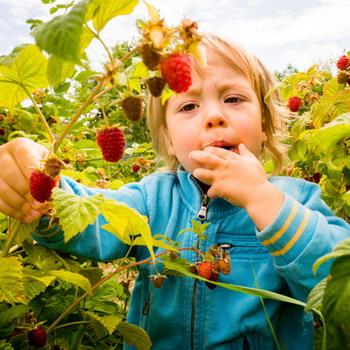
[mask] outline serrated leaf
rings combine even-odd
[[[141,328],[133,324],[132,324],[125,322],[121,322],[117,327],[117,329],[122,336],[125,343],[129,344],[128,345],[136,347],[137,350],[146,350],[151,349],[152,343],[150,338],[148,334]]]
[[[38,245],[25,245],[27,256],[27,261],[36,267],[40,270],[46,271],[59,269],[62,265],[62,262],[57,258],[57,254],[54,251]]]
[[[333,251],[323,256],[316,260],[316,261],[313,265],[312,269],[314,273],[316,273],[320,265],[331,259],[335,259],[344,256],[349,256],[350,254],[350,238],[347,238],[336,245],[336,246],[333,250]]]
[[[123,318],[120,316],[112,315],[100,316],[95,313],[91,312],[87,311],[89,312],[86,312],[90,317],[97,321],[106,328],[106,329],[111,336],[113,333],[122,320]]]
[[[0,302],[6,302],[11,304],[20,303],[26,303],[26,298],[24,284],[24,277],[22,264],[20,262],[17,257],[7,257],[5,258],[0,258]]]
[[[11,227],[12,225],[13,234],[15,231],[15,241],[17,244],[21,244],[24,240],[31,238],[32,234],[36,231],[35,230],[38,225],[39,221],[35,221],[31,223],[27,224],[25,224],[19,220],[13,219]]]
[[[87,17],[90,19],[90,15],[92,17],[93,25],[96,31],[100,32],[111,19],[118,16],[130,14],[134,9],[134,7],[138,4],[139,0],[117,0],[119,1],[111,0],[94,0],[89,10]]]
[[[49,272],[51,274],[57,278],[61,280],[66,282],[71,283],[82,288],[83,289],[87,292],[91,292],[91,285],[89,280],[85,277],[80,274],[64,270],[53,270]]]
[[[44,291],[55,279],[55,277],[51,275],[48,275],[43,272],[38,270],[34,270],[27,268],[24,269],[25,283],[25,288],[28,302],[35,297]]]
[[[313,133],[312,137],[309,139],[309,143],[311,146],[320,148],[325,153],[330,147],[334,145],[339,141],[346,138],[350,138],[350,113],[348,113],[337,117],[337,118],[325,125],[317,131]]]
[[[58,57],[68,61],[79,62],[81,51],[81,39],[86,12],[91,0],[83,0],[72,7],[72,8],[68,13],[56,17],[49,21],[38,26],[32,33],[38,46],[43,50],[50,54],[53,54]]]
[[[12,109],[20,102],[29,97],[23,88],[24,87],[30,92],[40,88],[45,88],[48,86],[47,73],[47,59],[40,51],[36,45],[26,45],[14,51],[15,52],[12,56],[9,65],[0,65],[0,106],[3,106]]]
[[[64,240],[67,242],[79,233],[83,232],[87,226],[95,222],[97,217],[101,212],[101,208],[104,202],[104,198],[103,195],[98,195],[90,197],[79,197],[75,195],[58,188],[53,191],[52,199],[53,197],[53,203],[56,210],[56,214],[59,219],[60,224],[64,233]]]
[[[324,278],[312,289],[308,296],[307,300],[307,304],[305,310],[306,311],[311,311],[312,309],[316,309],[322,312],[322,302],[324,294],[325,289],[327,284],[327,278]]]
[[[102,208],[102,213],[108,222],[108,224],[102,226],[102,228],[112,233],[123,242],[127,244],[132,244],[131,236],[141,235],[143,238],[152,258],[154,258],[154,254],[152,246],[152,235],[146,218],[133,209],[121,203],[111,200],[106,200]]]
[[[0,328],[4,327],[7,324],[11,322],[17,318],[22,318],[29,312],[31,308],[27,305],[15,305],[3,311],[1,311],[0,316]]]
[[[334,343],[335,349],[348,349],[350,346],[350,325],[349,321],[350,307],[349,299],[350,291],[350,256],[343,256],[334,262],[331,269],[331,277],[328,282],[325,291],[323,301],[323,307],[324,315],[328,328],[328,338]]]

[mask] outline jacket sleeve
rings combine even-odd
[[[261,231],[257,231],[257,236],[262,245],[266,246],[273,258],[274,264],[278,272],[284,277],[288,284],[292,295],[298,299],[305,300],[310,291],[322,278],[326,277],[329,272],[331,262],[322,264],[316,274],[313,273],[312,266],[317,259],[333,250],[336,244],[350,236],[350,225],[339,217],[336,217],[330,209],[321,198],[321,191],[319,186],[305,181],[301,189],[299,198],[290,194],[285,194],[285,201],[277,217],[273,223]]]
[[[64,236],[58,225],[54,225],[48,229],[48,218],[44,216],[41,220],[37,232],[33,234],[33,238],[40,244],[48,248],[98,261],[103,261],[115,259],[125,256],[128,246],[123,243],[112,234],[100,227],[107,222],[101,214],[94,223],[86,228],[84,232],[80,233],[68,242],[64,243]],[[122,202],[133,208],[143,215],[148,216],[143,194],[142,187],[139,183],[131,183],[118,190],[114,190],[93,189],[80,184],[67,177],[62,177],[60,181],[60,187],[66,191],[81,196],[90,196],[102,193],[105,197]]]

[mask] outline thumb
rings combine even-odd
[[[253,157],[256,158],[254,154],[251,152],[249,150],[243,143],[240,143],[238,146],[238,150],[240,155],[243,156]]]

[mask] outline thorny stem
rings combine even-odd
[[[155,255],[154,258],[150,257],[146,259],[123,266],[120,267],[99,281],[94,285],[93,285],[89,291],[84,293],[79,297],[73,301],[55,321],[49,326],[47,330],[47,334],[51,333],[60,322],[63,319],[84,299],[91,294],[91,292],[98,288],[100,286],[112,277],[124,270],[144,264],[148,263],[154,259],[166,254],[170,253],[170,250],[165,250],[160,253]],[[177,251],[183,251],[188,250],[197,251],[197,248],[178,248]]]
[[[43,123],[49,135],[50,141],[52,145],[52,149],[54,149],[55,145],[55,137],[42,112],[38,105],[34,99],[32,95],[26,87],[25,85],[20,85],[26,93],[30,99],[33,104],[34,107]]]

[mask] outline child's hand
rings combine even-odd
[[[28,139],[22,138],[18,138],[0,146],[0,162],[1,166],[0,175],[0,212],[28,223],[40,218],[41,213],[38,209],[40,205],[31,197],[29,187],[29,177],[34,168],[40,166],[40,161],[47,155],[48,151],[42,146]]]
[[[201,181],[211,186],[207,193],[210,198],[219,197],[224,199],[235,205],[246,207],[256,191],[268,181],[263,167],[259,160],[243,144],[239,144],[237,153],[217,147],[207,147],[202,151],[192,151],[189,156],[194,160],[203,164],[203,167],[197,168],[193,171],[193,175]]]

